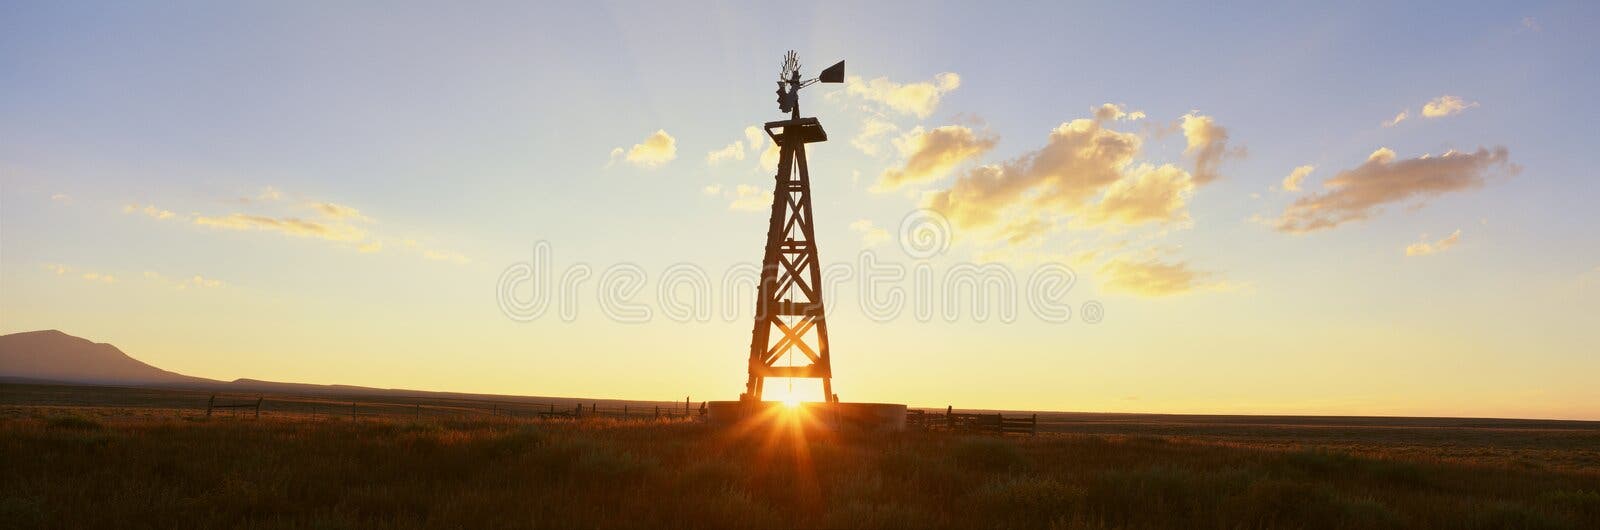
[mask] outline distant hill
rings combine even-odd
[[[161,385],[199,385],[220,384],[220,381],[183,375],[160,369],[135,359],[110,344],[97,343],[55,330],[44,330],[0,336],[0,377],[67,382],[102,384]]]
[[[113,386],[129,386],[234,392],[260,392],[328,396],[426,397],[440,399],[463,399],[556,402],[576,401],[570,398],[444,392],[266,381],[242,378],[227,382],[184,375],[160,369],[130,357],[113,345],[95,342],[54,330],[43,330],[0,336],[0,383],[62,383]],[[583,399],[582,403],[634,403],[634,401],[605,399]]]

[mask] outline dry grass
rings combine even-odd
[[[1229,441],[1154,435],[1056,434],[1030,438],[956,437],[925,435],[843,438],[816,433],[758,432],[742,438],[688,422],[538,421],[516,419],[316,421],[279,416],[255,420],[84,414],[67,409],[15,408],[0,416],[0,525],[21,528],[155,528],[188,527],[282,528],[631,528],[870,527],[893,528],[1600,528],[1600,472],[1593,468],[1379,456],[1334,449],[1251,448],[1245,439]]]

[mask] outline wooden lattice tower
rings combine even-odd
[[[826,141],[826,134],[816,118],[800,118],[798,90],[816,82],[839,82],[843,80],[843,61],[825,70],[817,79],[801,81],[798,64],[792,51],[786,56],[777,91],[780,110],[790,113],[790,119],[766,123],[764,128],[780,150],[757,302],[749,359],[749,379],[742,400],[761,401],[766,378],[821,378],[825,401],[837,402],[831,383],[832,374],[819,259],[815,238],[806,144]]]

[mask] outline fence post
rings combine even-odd
[[[208,403],[206,413],[207,418],[211,417],[215,399],[216,396],[214,392],[208,400]]]
[[[351,419],[356,421],[357,417],[357,402],[353,400],[351,407]]]
[[[259,419],[261,406],[265,396],[258,395],[258,399],[255,405],[255,419]]]

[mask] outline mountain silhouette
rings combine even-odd
[[[542,396],[522,396],[377,388],[347,385],[280,382],[243,378],[225,381],[182,375],[152,366],[129,356],[113,345],[95,342],[54,330],[42,330],[0,336],[0,383],[62,383],[78,385],[129,386],[232,392],[265,392],[287,394],[357,397],[416,397],[457,399],[536,400],[542,403],[578,403],[577,399]],[[651,404],[655,402],[584,398],[581,403],[638,403]]]
[[[159,384],[215,384],[219,381],[183,375],[160,369],[135,359],[110,344],[97,343],[55,330],[43,330],[0,336],[0,377],[77,383],[146,385]]]

